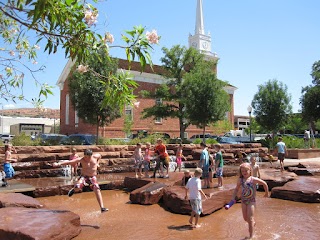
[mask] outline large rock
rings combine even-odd
[[[44,206],[37,200],[31,197],[24,195],[20,193],[0,193],[0,208],[9,207],[17,207],[36,208],[40,208]]]
[[[149,205],[156,204],[159,202],[163,195],[163,190],[166,186],[165,184],[158,182],[151,182],[146,185],[131,192],[130,195],[130,202],[145,205]]]
[[[134,190],[142,187],[146,185],[151,182],[154,182],[150,179],[140,179],[132,177],[125,177],[124,182],[124,187],[128,189],[129,191],[133,191]]]
[[[192,210],[189,201],[185,199],[185,188],[181,186],[171,186],[173,187],[168,187],[164,189],[163,202],[164,207],[168,210],[174,213],[185,214],[190,214]],[[207,196],[210,196],[210,198],[206,200],[203,200],[202,204],[203,208],[203,215],[208,215],[222,208],[225,204],[229,202],[231,198],[233,193],[233,189],[228,188],[223,190],[211,189],[203,189],[203,190]]]
[[[320,178],[310,177],[299,177],[299,179],[290,182],[281,187],[276,187],[272,189],[271,193],[271,197],[276,198],[295,201],[299,202],[314,203],[320,203]]]
[[[289,167],[288,170],[295,173],[300,176],[320,176],[320,163],[313,163],[303,162],[305,163],[300,163],[295,167]]]
[[[204,192],[211,197],[204,201],[203,202],[203,215],[207,215],[211,214],[216,211],[222,208],[229,202],[232,197],[234,190],[235,189],[231,189],[217,190],[213,191],[212,189],[204,189]]]
[[[285,184],[290,181],[294,180],[298,178],[296,174],[295,173],[284,171],[282,172],[278,169],[270,168],[268,169],[260,169],[261,179],[267,182],[269,189],[269,190],[275,187],[283,186]]]
[[[53,186],[41,187],[35,189],[34,192],[34,197],[45,197],[59,195],[61,194],[60,186],[54,185]],[[68,188],[70,189],[72,186]]]
[[[31,210],[27,208],[13,207],[9,208],[0,208],[0,239],[7,240],[69,240],[79,235],[81,231],[80,218],[77,214],[64,210],[33,209]]]

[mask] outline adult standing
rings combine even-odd
[[[68,192],[68,196],[70,197],[75,193],[75,189],[82,189],[85,185],[89,185],[94,192],[96,196],[96,198],[100,206],[101,212],[105,212],[109,210],[108,209],[104,207],[103,201],[100,188],[96,177],[98,172],[97,170],[99,166],[99,161],[101,158],[101,154],[97,153],[93,154],[92,150],[88,149],[87,148],[84,152],[84,157],[80,157],[72,160],[61,162],[56,163],[52,166],[70,165],[71,164],[81,163],[82,168],[81,172],[81,176],[78,181],[72,189]]]
[[[163,143],[162,139],[158,138],[160,139],[157,139],[157,144],[155,148],[155,152],[157,155],[156,168],[155,166],[153,177],[154,178],[156,177],[156,173],[160,167],[161,174],[160,177],[166,177],[167,178],[169,177],[168,172],[169,174],[169,156],[167,152],[166,146]],[[163,167],[164,166],[166,166],[167,175],[165,176],[164,176]]]
[[[281,140],[283,140],[282,137],[279,137],[278,139],[278,143],[276,145],[276,151],[278,158],[280,162],[280,168],[281,172],[284,171],[284,159],[286,155],[287,150],[286,147],[285,143]]]

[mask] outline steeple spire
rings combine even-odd
[[[203,34],[204,36],[205,32],[204,30],[203,15],[202,4],[202,0],[197,0],[197,4],[196,17],[195,34]]]
[[[201,0],[197,0],[196,18],[195,31],[194,35],[189,34],[189,40],[188,38],[189,46],[190,47],[192,47],[198,50],[209,58],[218,59],[216,53],[212,53],[211,50],[211,37],[210,33],[206,34],[205,33],[204,27],[203,6],[203,1]]]

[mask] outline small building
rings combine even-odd
[[[44,133],[51,133],[53,127],[50,125],[41,124],[23,123],[18,123],[20,124],[11,125],[10,128],[10,133],[14,135],[19,135],[23,133],[26,135],[32,136],[36,136],[40,135]]]
[[[241,116],[235,115],[234,118],[234,129],[239,130],[243,130],[247,128],[249,128],[250,124],[250,120],[249,116]]]
[[[9,134],[18,136],[19,135],[24,132],[27,135],[35,135],[43,133],[50,133],[54,132],[54,130],[55,126],[59,124],[59,120],[57,119],[45,118],[38,118],[22,117],[0,116],[0,133],[3,134]]]

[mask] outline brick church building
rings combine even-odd
[[[149,132],[157,132],[168,133],[171,138],[179,137],[179,120],[170,118],[166,119],[159,118],[155,119],[151,118],[145,119],[141,118],[143,109],[155,105],[157,101],[161,101],[161,99],[145,99],[138,95],[141,90],[154,91],[159,85],[164,83],[167,80],[160,75],[163,71],[162,67],[157,65],[153,65],[153,71],[148,65],[142,73],[140,71],[140,62],[131,62],[130,72],[134,80],[138,83],[138,87],[134,92],[137,102],[140,102],[139,107],[127,106],[125,108],[123,117],[117,119],[111,124],[107,126],[99,128],[99,136],[110,138],[122,138],[127,137],[124,132],[125,120],[125,116],[131,116],[133,124],[130,130],[134,133],[140,130],[146,130]],[[96,126],[88,124],[78,117],[76,112],[71,103],[68,86],[68,78],[73,68],[73,62],[69,60],[59,78],[57,84],[60,89],[60,132],[64,134],[83,133],[96,134]],[[189,34],[189,47],[193,47],[205,54],[207,58],[217,60],[217,55],[211,52],[211,38],[210,34],[206,35],[204,31],[202,8],[202,0],[197,0],[196,20],[195,31],[194,35]],[[226,114],[226,118],[233,126],[234,118],[234,101],[233,97],[236,87],[229,85],[225,87],[225,91],[229,94],[230,98],[231,111]],[[202,133],[202,130],[194,126],[189,126],[186,131],[186,139],[195,134]],[[119,69],[128,69],[128,60],[119,59]],[[209,127],[207,133],[213,132]]]

